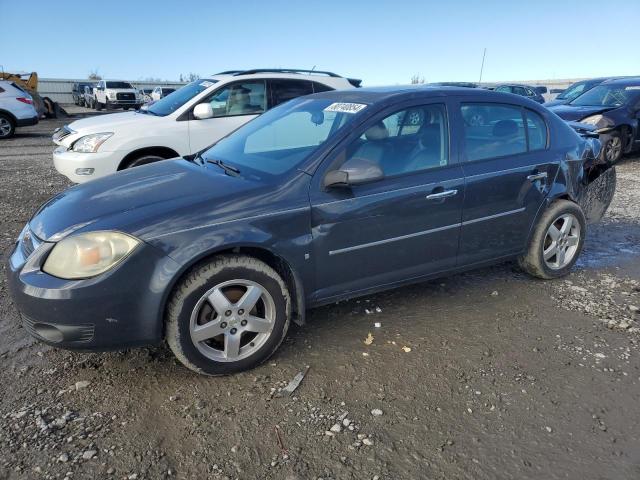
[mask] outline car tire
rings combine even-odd
[[[108,99],[105,99],[105,102],[104,107],[106,111],[108,111],[112,109],[112,106]]]
[[[622,156],[624,152],[624,138],[620,132],[611,132],[608,139],[602,146],[602,151],[603,159],[608,165],[612,165],[618,162]]]
[[[535,277],[543,279],[551,279],[561,277],[568,274],[577,260],[583,247],[586,230],[586,221],[585,216],[580,206],[573,202],[566,200],[557,200],[552,203],[542,215],[535,227],[532,234],[526,251],[518,260],[520,267],[526,272]]]
[[[130,160],[125,163],[121,170],[127,169],[139,166],[157,162],[158,161],[165,160],[165,158],[157,155],[144,155]]]
[[[95,110],[97,111],[101,111],[103,106],[103,104],[96,100],[95,103]]]
[[[16,126],[12,118],[5,114],[0,113],[0,139],[6,139],[11,137],[14,135]]]
[[[129,111],[129,106],[123,106],[123,110],[127,111],[128,109]]]
[[[237,254],[220,255],[220,256],[191,270],[175,289],[168,304],[166,316],[166,340],[174,354],[187,368],[206,375],[227,375],[254,368],[268,359],[277,349],[285,338],[290,323],[291,311],[291,301],[287,287],[275,270],[256,258]],[[243,303],[250,311],[243,311]]]

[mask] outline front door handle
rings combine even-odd
[[[542,173],[532,174],[527,176],[527,179],[532,182],[534,182],[538,180],[546,179],[548,177],[548,173],[546,172],[540,172]]]
[[[430,194],[426,196],[427,201],[428,200],[434,200],[441,199],[454,196],[459,192],[455,189],[451,189],[453,190],[448,190]]]

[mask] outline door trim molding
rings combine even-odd
[[[462,223],[457,223],[449,225],[405,235],[377,241],[366,243],[329,251],[330,256],[370,247],[407,239],[416,237],[460,227]]]
[[[357,250],[380,245],[422,236],[476,223],[523,212],[527,208],[523,207],[518,209],[507,211],[492,215],[478,218],[458,223],[405,235],[390,238],[377,241],[360,244],[329,251],[329,255],[332,256]]]

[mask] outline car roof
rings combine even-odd
[[[626,77],[624,78],[616,78],[602,82],[604,84],[610,85],[627,86],[636,86],[640,85],[640,77]]]
[[[407,99],[420,98],[440,98],[449,96],[472,97],[476,99],[490,101],[503,101],[507,103],[533,106],[538,104],[524,97],[477,88],[441,86],[435,85],[408,85],[404,86],[370,87],[346,90],[337,90],[313,94],[314,98],[334,99],[338,102],[346,102],[372,104],[383,103],[390,100],[397,102]]]

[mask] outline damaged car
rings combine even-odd
[[[8,260],[8,285],[28,331],[35,337],[57,347],[87,350],[120,349],[164,341],[187,368],[208,375],[230,374],[251,368],[268,359],[284,340],[291,322],[303,325],[306,309],[499,262],[515,260],[532,276],[548,280],[566,275],[580,256],[589,222],[598,220],[609,203],[615,177],[597,174],[598,140],[579,135],[552,112],[526,98],[479,89],[420,86],[325,92],[297,98],[275,107],[198,154],[127,170],[67,189],[44,204],[25,225]],[[482,125],[467,125],[464,112],[482,107],[486,117]],[[606,183],[591,192],[590,181]]]
[[[606,81],[594,87],[565,105],[553,106],[549,109],[565,120],[592,125],[599,136],[602,146],[602,160],[611,165],[616,163],[623,155],[637,150],[640,146],[640,78],[625,78]]]

